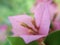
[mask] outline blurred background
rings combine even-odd
[[[16,15],[21,14],[25,14],[23,13],[30,14],[30,11],[29,11],[32,6],[34,2],[34,0],[0,0],[0,25],[3,23],[8,23],[9,21],[8,20],[8,16]]]
[[[12,34],[11,29],[12,28],[10,23],[8,19],[9,16],[20,15],[25,13],[29,15],[31,14],[30,11],[30,10],[33,5],[35,1],[36,0],[0,0],[0,26],[5,25],[6,24],[8,28],[6,32],[6,34],[7,36]],[[5,35],[3,31],[2,32],[0,27],[0,37],[3,37]],[[2,41],[0,41],[0,45],[3,45]],[[8,45],[7,43],[6,45]],[[6,42],[6,41],[5,40],[5,42]]]

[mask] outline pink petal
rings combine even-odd
[[[20,37],[22,37],[26,43],[29,43],[35,40],[37,40],[43,37],[45,37],[45,35],[20,35]]]
[[[33,19],[29,16],[25,15],[20,15],[16,16],[10,16],[9,19],[12,24],[12,28],[13,28],[12,32],[17,35],[23,34],[26,35],[24,34],[29,34],[28,30],[30,30],[26,28],[22,26],[21,27],[21,23],[24,23],[33,28],[34,28],[34,27],[31,22],[32,20]]]
[[[44,3],[39,3],[35,8],[34,12],[36,23],[37,26],[39,27],[41,23],[41,19],[44,11],[44,5],[45,7]]]
[[[54,15],[56,11],[56,7],[55,9],[54,5],[51,4],[47,2],[48,3],[39,3],[36,7],[34,11],[36,23],[38,27],[41,26],[40,29],[40,34],[48,34],[50,23],[50,22],[53,18]],[[46,9],[45,10],[45,8],[46,8]],[[45,30],[44,31],[44,29],[45,29]]]
[[[32,9],[32,12],[34,12],[36,23],[37,26],[39,27],[41,23],[41,21],[40,23],[44,10],[46,5],[48,5],[49,11],[50,11],[50,15],[51,21],[53,19],[54,15],[56,12],[56,6],[52,5],[53,4],[46,2],[47,3],[40,2],[42,3],[38,3],[35,7],[35,8]]]
[[[47,4],[45,7],[45,9],[42,16],[43,16],[41,19],[41,23],[39,33],[40,31],[40,35],[41,34],[47,35],[49,31],[50,23],[50,14],[49,9]]]

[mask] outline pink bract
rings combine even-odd
[[[47,2],[48,3],[43,2],[42,3],[38,3],[33,9],[34,10],[32,10],[34,14],[34,18],[30,17],[32,16],[24,15],[20,15],[14,16],[10,16],[9,19],[12,25],[12,32],[15,34],[12,36],[19,36],[23,38],[26,43],[30,43],[32,41],[37,40],[48,35],[50,24],[51,21],[53,17],[53,14],[56,12],[54,10],[56,9],[52,6],[54,5],[51,5],[51,4]],[[32,22],[33,22],[33,23],[32,24]]]
[[[39,39],[46,36],[47,35],[48,35],[50,23],[50,19],[49,16],[48,11],[49,10],[45,11],[42,17],[42,20],[41,21],[39,20],[41,23],[41,25],[40,23],[38,28],[40,29],[37,30],[32,23],[33,18],[27,15],[22,15],[14,16],[10,16],[9,19],[11,21],[12,27],[12,31],[14,34],[14,36],[19,36],[23,38],[26,43],[28,43],[35,40]],[[33,31],[37,32],[35,31],[39,32],[35,34],[31,33],[30,34],[30,29],[23,26],[20,24],[24,24],[25,23],[26,24],[33,29]],[[36,23],[36,19],[37,20],[40,18],[35,19],[37,18],[34,19]],[[36,25],[38,23],[37,21]],[[37,14],[37,16],[38,16],[38,15]],[[48,16],[45,16],[46,15]],[[47,20],[47,18],[48,18],[48,19]]]

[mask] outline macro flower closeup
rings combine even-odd
[[[0,0],[0,45],[60,45],[60,35],[59,37],[60,33],[60,0]]]
[[[32,41],[37,40],[48,35],[50,24],[50,13],[48,8],[47,10],[47,6],[45,9],[41,10],[41,13],[40,11],[41,14],[37,14],[38,12],[33,13],[35,14],[33,19],[32,17],[25,14],[24,15],[10,16],[9,19],[12,25],[12,28],[13,36],[19,36],[23,38],[26,43],[30,43]],[[43,6],[43,8],[44,8],[44,7]],[[43,13],[44,14],[42,14],[42,13]]]

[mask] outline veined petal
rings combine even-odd
[[[32,18],[30,16],[26,15],[20,15],[16,16],[10,16],[9,19],[12,24],[12,28],[13,28],[12,32],[17,35],[24,34],[24,35],[29,33],[29,29],[27,29],[27,28],[22,26],[21,24],[25,23],[26,24],[30,27],[34,28],[34,27],[31,22],[32,20]]]
[[[35,8],[34,13],[36,25],[39,27],[40,26],[42,17],[44,10],[45,7],[43,6],[45,6],[44,3],[39,3]]]
[[[50,14],[49,9],[47,4],[45,7],[45,9],[42,16],[43,16],[41,19],[41,23],[39,33],[40,31],[40,35],[41,34],[47,35],[49,31],[50,23]]]

